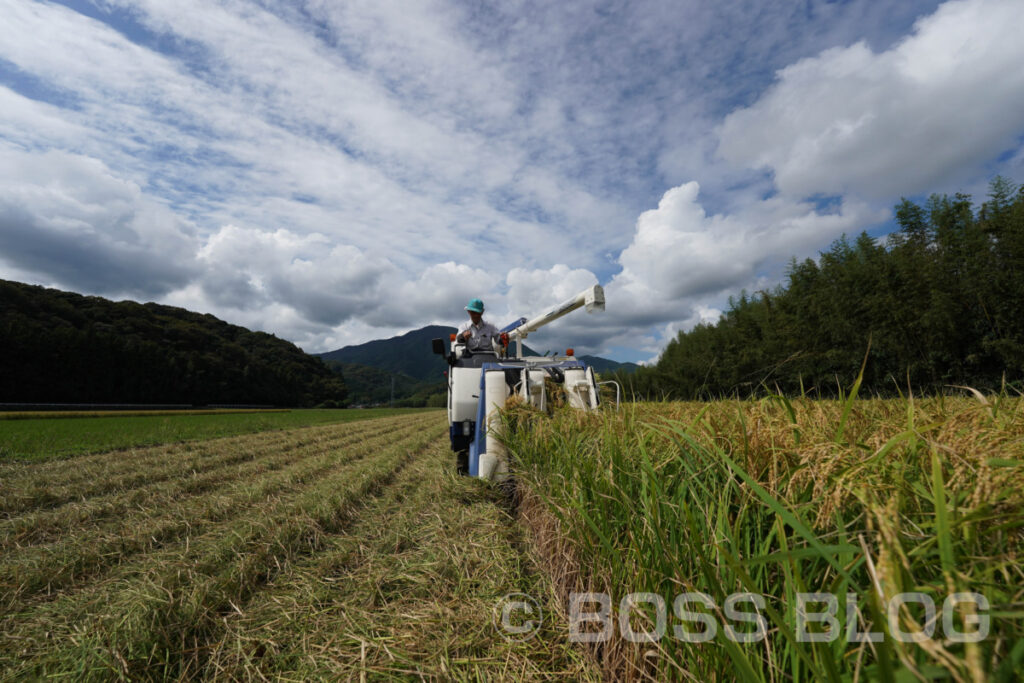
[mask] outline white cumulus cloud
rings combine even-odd
[[[855,202],[844,202],[833,213],[821,213],[811,203],[791,201],[776,197],[753,203],[732,214],[708,215],[698,200],[699,183],[690,182],[667,191],[656,208],[640,214],[632,242],[620,255],[621,271],[612,279],[608,291],[626,304],[628,319],[653,323],[689,318],[709,298],[753,284],[763,269],[773,272],[791,256],[807,255],[820,245],[825,245],[842,234],[885,218],[885,213],[873,212],[865,205]]]
[[[368,313],[376,307],[386,289],[386,279],[396,268],[386,259],[370,256],[354,246],[334,243],[324,235],[316,234],[301,235],[282,229],[270,232],[227,225],[210,237],[200,251],[200,259],[204,265],[203,288],[208,298],[220,306],[245,310],[260,306],[268,302],[277,302],[291,307],[309,321],[331,327],[336,326],[355,316]]]
[[[877,54],[865,42],[830,49],[779,70],[776,82],[751,106],[731,113],[720,126],[720,153],[731,163],[772,169],[778,190],[792,196],[855,194],[884,199],[934,190],[951,179],[963,178],[1007,150],[1017,148],[1024,129],[1024,54],[1022,6],[1019,0],[953,0],[917,22],[913,33],[888,50]]]

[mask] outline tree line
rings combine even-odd
[[[829,396],[851,386],[864,363],[863,390],[885,396],[908,391],[936,392],[955,384],[998,391],[1005,381],[1019,388],[1024,377],[1024,189],[999,176],[991,182],[987,199],[977,208],[968,194],[932,195],[923,206],[904,198],[894,209],[899,229],[881,242],[864,233],[852,240],[842,237],[816,260],[791,261],[785,281],[773,290],[731,297],[726,312],[714,324],[701,324],[671,340],[655,365],[631,375],[617,374],[628,395],[650,398],[694,399],[775,392]]]
[[[153,303],[113,302],[106,299],[0,280],[0,403],[158,403],[203,405],[216,404],[254,404],[284,406],[342,405],[346,398],[345,382],[318,358],[308,355],[293,344],[272,335],[229,324],[213,316]]]

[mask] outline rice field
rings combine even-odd
[[[217,678],[231,680],[409,678],[543,678],[557,671],[582,680],[597,679],[592,663],[553,632],[523,647],[508,642],[492,627],[492,606],[509,588],[542,593],[543,577],[529,566],[520,533],[499,489],[455,478],[442,413],[420,411],[413,414],[81,456],[60,461],[0,463],[0,679],[67,677],[77,680]]]
[[[570,593],[606,593],[609,618],[587,630],[600,636],[586,646],[608,679],[790,681],[1013,681],[1024,669],[1024,402],[1020,398],[969,396],[899,400],[790,400],[776,395],[762,400],[629,405],[618,413],[583,414],[559,412],[551,419],[521,407],[507,413],[505,440],[519,468],[520,518],[557,592],[551,605],[565,622],[572,618]],[[591,602],[576,613],[599,612],[602,605]],[[814,621],[809,612],[829,613],[833,620]],[[979,640],[981,618],[990,622]],[[947,599],[967,592],[979,597]]]
[[[1013,681],[1024,667],[1024,399],[968,396],[896,400],[766,400],[637,404],[586,414],[557,409],[549,416],[515,405],[506,412],[504,437],[516,474],[514,488],[455,476],[443,411],[424,411],[41,459],[0,461],[0,680],[62,678],[81,680],[390,680]],[[496,609],[510,592],[532,596],[545,615],[533,637],[512,638],[496,624]],[[608,595],[608,614],[580,625],[572,594]],[[808,621],[807,594],[840,596],[826,620]],[[957,639],[956,633],[977,633],[981,617],[989,621],[984,639]],[[985,600],[950,604],[947,597],[968,592]],[[910,592],[935,605],[898,600]]]

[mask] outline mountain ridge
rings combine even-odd
[[[457,331],[455,327],[439,325],[429,325],[386,339],[378,339],[355,345],[350,345],[331,351],[315,354],[327,361],[368,366],[411,377],[423,381],[440,381],[447,366],[443,358],[432,353],[431,340],[438,337],[448,341],[449,335]],[[591,355],[582,355],[579,359],[594,367],[595,371],[601,373],[618,371],[633,372],[639,366],[633,363],[623,363]],[[524,353],[528,355],[541,355],[525,344]]]

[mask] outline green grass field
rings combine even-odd
[[[340,423],[413,412],[419,409],[383,409],[357,410],[222,411],[197,413],[193,412],[148,414],[65,413],[35,414],[30,418],[23,418],[15,413],[6,413],[6,419],[0,418],[0,461],[16,459],[34,460],[55,458],[141,446],[205,439],[323,424]]]

